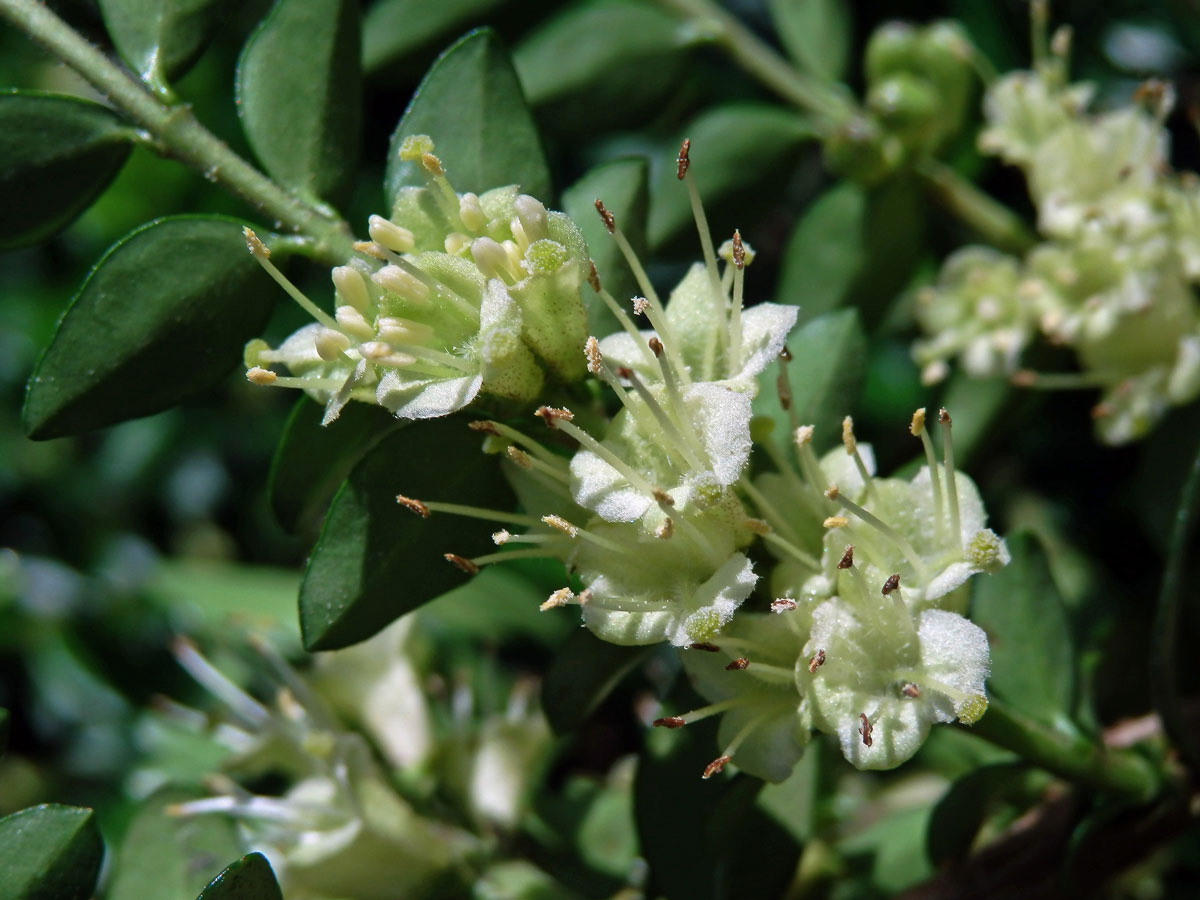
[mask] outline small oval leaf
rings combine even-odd
[[[53,804],[47,804],[19,811],[0,820],[0,895],[7,900],[85,900],[92,896],[104,852],[103,842],[90,809]]]
[[[128,157],[133,131],[109,108],[73,97],[29,91],[0,92],[0,195],[6,199],[0,205],[0,250],[35,243],[50,237],[73,221],[110,183]]]
[[[541,141],[508,53],[491,29],[479,29],[464,36],[438,58],[425,76],[393,134],[390,145],[385,184],[387,204],[390,210],[401,186],[426,184],[426,178],[414,163],[400,160],[399,149],[405,137],[415,134],[428,134],[456,190],[480,192],[511,184],[519,184],[524,192],[548,202],[551,197],[551,178]]]
[[[418,423],[384,439],[356,466],[335,497],[307,567],[299,598],[301,627],[305,647],[310,650],[338,649],[368,638],[394,620],[462,583],[465,576],[442,558],[448,552],[467,556],[487,549],[494,525],[453,515],[435,513],[425,520],[397,504],[396,495],[403,494],[423,500],[462,503],[493,509],[511,509],[514,499],[494,460],[480,451],[480,438],[462,419],[448,418]]]
[[[839,0],[769,0],[769,10],[781,43],[799,67],[824,80],[835,81],[845,78],[852,35],[851,6]]]
[[[229,0],[99,0],[100,9],[107,29],[120,56],[148,83],[160,88],[187,71],[207,46],[220,27]]]
[[[404,425],[380,407],[363,403],[349,403],[335,422],[323,427],[324,407],[304,396],[295,404],[276,447],[268,481],[268,494],[272,509],[279,523],[290,533],[296,533],[319,521],[330,499],[358,461],[387,433]]]
[[[600,199],[614,216],[636,253],[643,256],[647,249],[645,232],[648,204],[647,165],[644,159],[619,159],[596,167],[563,192],[561,209],[581,227],[602,285],[620,303],[637,294],[636,282],[615,240],[607,232],[594,207],[594,200]],[[595,292],[584,289],[591,335],[602,336],[615,332],[620,327],[615,317]]]
[[[308,198],[343,199],[348,193],[358,169],[362,111],[361,40],[360,6],[357,0],[277,0],[270,13],[249,38],[239,61],[237,84],[238,109],[248,141],[269,174]]]
[[[363,68],[369,72],[400,62],[409,54],[426,46],[436,39],[445,37],[470,25],[480,24],[477,18],[508,0],[441,0],[437,3],[431,3],[427,0],[380,0],[369,7],[364,16],[363,35]]]
[[[181,216],[156,220],[131,233],[111,248],[94,268],[64,314],[27,387],[23,417],[27,433],[36,440],[72,434],[161,411],[217,382],[240,361],[244,342],[259,333],[266,322],[275,292],[269,279],[246,249],[240,221],[216,216]]]
[[[562,734],[575,730],[588,718],[620,682],[653,651],[653,647],[616,645],[601,640],[585,629],[575,629],[560,647],[543,680],[542,691],[542,708],[554,732]]]
[[[977,768],[956,780],[936,804],[929,819],[926,835],[926,849],[931,863],[936,867],[966,858],[991,806],[1001,796],[1010,792],[1026,775],[1029,769],[1021,762],[1008,762]]]
[[[262,854],[255,852],[247,855],[230,865],[208,885],[196,900],[283,900],[283,896],[270,864]]]

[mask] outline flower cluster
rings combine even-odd
[[[548,381],[570,382],[584,377],[584,366],[577,352],[588,332],[580,288],[588,273],[586,245],[574,222],[511,185],[481,194],[455,193],[428,137],[418,135],[404,140],[400,156],[419,163],[428,184],[400,189],[389,218],[371,216],[368,241],[355,245],[360,255],[332,271],[337,306],[332,317],[301,292],[270,262],[268,248],[247,228],[248,247],[265,269],[315,319],[272,350],[263,340],[251,341],[244,354],[250,382],[303,389],[326,406],[325,423],[333,421],[350,399],[376,403],[403,419],[438,417],[463,408],[481,395],[513,403],[533,402]],[[291,375],[282,377],[267,367],[284,364]]]
[[[858,444],[850,418],[843,423],[843,447],[820,459],[812,448],[813,427],[796,426],[787,453],[775,446],[761,420],[751,423],[759,377],[775,359],[786,369],[785,339],[797,320],[795,307],[764,303],[743,309],[745,268],[754,256],[739,234],[715,249],[689,174],[687,141],[679,157],[679,175],[691,193],[704,255],[662,303],[611,213],[597,200],[597,211],[628,261],[644,295],[632,300],[633,317],[592,278],[592,286],[615,314],[622,330],[601,340],[590,336],[580,349],[590,374],[612,392],[616,413],[586,427],[571,409],[543,405],[535,412],[546,428],[539,437],[528,428],[493,419],[474,422],[488,452],[500,454],[523,511],[513,512],[400,496],[397,501],[419,516],[455,514],[495,521],[497,551],[468,559],[450,552],[445,558],[469,574],[488,564],[530,556],[557,558],[570,579],[541,608],[578,607],[584,624],[599,638],[619,644],[673,643],[710,706],[655,723],[672,727],[722,712],[724,751],[705,773],[708,778],[735,757],[744,770],[775,780],[785,778],[815,729],[838,736],[847,759],[860,768],[894,767],[914,754],[934,722],[973,722],[984,713],[988,650],[984,632],[964,618],[966,579],[1008,563],[1005,543],[985,526],[985,513],[975,485],[954,467],[950,417],[942,410],[943,458],[940,462],[919,410],[910,429],[921,440],[927,463],[911,480],[878,478],[870,447]],[[751,465],[756,444],[768,458],[765,465]]]
[[[1200,279],[1200,185],[1193,175],[1172,173],[1167,163],[1168,135],[1163,123],[1174,102],[1171,87],[1154,81],[1141,86],[1127,105],[1102,113],[1089,113],[1092,86],[1066,82],[1066,33],[1060,32],[1053,55],[1031,71],[1014,72],[996,81],[986,94],[980,148],[1023,170],[1044,240],[1022,259],[979,247],[966,247],[947,260],[936,284],[919,295],[916,316],[928,336],[913,347],[928,382],[944,376],[948,359],[957,357],[967,372],[977,376],[1010,374],[1018,384],[1039,387],[1085,387],[1104,391],[1094,413],[1100,439],[1115,444],[1141,438],[1168,408],[1200,397],[1200,311],[1192,288]],[[1042,374],[1018,369],[1022,352],[1039,333],[1052,344],[1073,347],[1082,371],[1078,375]]]

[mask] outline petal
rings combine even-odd
[[[918,625],[921,648],[921,668],[933,679],[967,695],[984,695],[985,683],[990,670],[990,656],[986,633],[978,626],[957,614],[941,610],[927,610],[921,614]],[[932,694],[931,702],[938,721],[948,722],[955,719],[961,704],[933,691],[925,691],[923,696]]]
[[[749,428],[752,396],[720,384],[710,382],[693,384],[684,391],[684,401],[691,414],[692,424],[699,436],[713,474],[719,484],[727,486],[738,480],[749,458],[751,443]]]
[[[479,392],[483,380],[480,374],[446,379],[429,378],[421,379],[405,379],[396,369],[384,374],[377,388],[377,399],[380,405],[388,409],[398,418],[419,419],[444,416],[467,406]]]
[[[762,303],[744,311],[742,317],[741,369],[736,373],[729,373],[732,378],[754,378],[779,356],[788,335],[796,323],[799,310],[797,306],[769,303]]]
[[[640,518],[650,507],[653,499],[629,484],[625,477],[606,461],[590,450],[582,449],[575,453],[570,462],[570,485],[573,498],[578,505],[594,512],[606,520],[613,522],[631,522]]]

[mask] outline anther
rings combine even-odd
[[[723,668],[727,671],[734,671],[745,670],[749,665],[749,660],[744,657],[740,657],[733,660]]]
[[[602,220],[607,231],[612,234],[616,231],[615,219],[612,213],[607,209],[599,198],[596,198],[594,202],[595,207]]]
[[[720,647],[710,642],[696,642],[689,645],[689,649],[694,650],[698,650],[708,652],[720,652]]]
[[[781,348],[779,355],[780,359],[786,362],[792,362],[793,356],[786,345]]]
[[[810,425],[804,425],[795,429],[794,436],[794,441],[796,445],[801,447],[811,444],[814,431],[814,426]]]
[[[665,517],[663,523],[656,529],[655,534],[658,539],[668,539],[672,537],[674,532],[674,525],[673,520],[669,517]]]
[[[474,431],[478,431],[493,436],[499,437],[501,434],[495,423],[488,420],[476,420],[468,423],[468,428]]]
[[[854,549],[854,545],[848,545],[845,550],[843,555],[837,566],[838,569],[848,569],[852,567],[854,562],[854,556],[853,558]]]
[[[900,692],[905,696],[914,699],[920,697],[920,692],[919,687],[915,684],[910,682],[903,685]]]
[[[756,518],[748,518],[743,521],[743,527],[757,535],[764,536],[771,533],[771,527],[766,521]]]
[[[943,425],[951,425],[952,421],[950,416],[945,408],[941,408],[939,411],[938,418],[939,423]]]
[[[685,719],[681,716],[669,716],[656,719],[652,724],[655,727],[663,727],[673,729],[683,727],[686,723]]]
[[[662,344],[658,337],[655,336],[650,338],[648,342],[648,347],[654,354],[656,358],[660,357],[664,349]]]
[[[565,587],[557,590],[551,594],[547,600],[542,603],[539,608],[541,612],[569,604],[576,596],[570,588]]]
[[[514,445],[509,445],[506,449],[506,455],[515,465],[524,470],[528,470],[533,468],[533,461],[531,456],[518,448]]]
[[[278,377],[274,371],[256,366],[249,369],[246,373],[247,380],[256,385],[270,385],[276,382]]]
[[[426,152],[421,155],[421,164],[429,173],[435,176],[443,176],[445,172],[440,160],[437,156],[430,152]]]
[[[585,606],[590,602],[593,596],[593,592],[590,588],[582,591],[578,596],[578,602],[580,606]]]
[[[807,667],[810,674],[815,674],[817,669],[826,663],[826,654],[824,649],[819,649],[810,659]]]
[[[378,243],[374,241],[357,241],[352,244],[352,249],[356,252],[369,256],[374,259],[385,261],[388,257],[386,249]]]
[[[636,315],[642,315],[646,313],[649,307],[649,301],[643,297],[635,297],[632,301],[633,310]]]
[[[865,713],[859,713],[860,724],[858,731],[862,737],[863,745],[869,748],[873,745],[872,730],[872,726]]]
[[[722,771],[726,764],[733,759],[729,756],[722,756],[709,763],[706,767],[703,773],[702,778],[706,780],[710,779],[714,775]]]
[[[601,293],[602,287],[594,262],[589,259],[589,271],[587,279],[589,284],[596,293]]]
[[[508,543],[514,539],[513,534],[506,529],[502,529],[492,534],[492,541],[498,546],[502,546]]]
[[[914,411],[910,425],[910,433],[914,436],[920,436],[924,430],[926,413],[925,408],[920,408]]]
[[[541,517],[542,522],[572,538],[578,537],[579,533],[579,528],[560,516],[551,514]]]
[[[690,166],[690,139],[686,138],[682,141],[677,159],[677,180],[684,180]]]
[[[823,527],[828,528],[838,528],[847,526],[849,523],[849,519],[844,516],[830,516],[823,520]]]
[[[837,500],[840,495],[840,491],[837,485],[835,484],[829,486],[824,493],[825,497],[831,500]]]
[[[429,518],[431,512],[427,504],[415,499],[402,495],[397,495],[396,500],[398,504],[423,518]]]
[[[379,215],[371,215],[368,224],[368,231],[372,240],[387,249],[395,253],[409,253],[415,248],[415,237],[411,231]]]
[[[655,488],[652,493],[652,495],[656,503],[669,507],[673,507],[675,502],[671,495],[665,491],[659,488]]]
[[[900,577],[899,572],[889,575],[882,587],[881,591],[882,595],[887,596],[900,588]]]
[[[593,336],[589,336],[585,343],[585,356],[587,360],[587,365],[588,371],[594,375],[600,375],[603,365],[603,357],[599,348],[597,339]]]
[[[795,600],[790,598],[779,598],[771,602],[770,608],[773,613],[778,614],[794,610],[798,607]]]
[[[745,264],[745,248],[740,235],[740,231],[735,229],[732,240],[732,254],[733,262],[737,269],[743,269]]]
[[[535,413],[538,417],[542,418],[547,427],[554,429],[557,422],[562,421],[570,422],[573,418],[573,414],[567,408],[557,408],[544,405],[538,408]]]
[[[469,559],[453,553],[443,553],[445,559],[461,571],[467,574],[473,575],[479,573],[479,566]]]
[[[253,230],[248,227],[243,227],[243,233],[248,249],[252,255],[261,260],[267,260],[270,256],[270,251]]]

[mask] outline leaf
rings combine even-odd
[[[53,804],[45,804],[16,812],[0,820],[0,894],[7,900],[86,900],[92,895],[99,872],[104,849],[102,840],[90,809]]]
[[[358,171],[362,112],[361,35],[360,6],[357,0],[277,0],[270,13],[248,39],[238,64],[237,91],[238,110],[248,141],[269,174],[308,198],[347,198]]]
[[[572,732],[585,722],[621,681],[651,654],[652,648],[615,645],[598,639],[588,631],[576,628],[561,645],[543,680],[541,696],[543,711],[554,731],[561,734]]]
[[[644,256],[647,248],[645,235],[648,204],[647,165],[644,159],[621,159],[595,167],[562,193],[562,210],[581,227],[602,285],[618,302],[624,302],[638,292],[636,282],[612,236],[608,234],[594,207],[595,199],[602,200],[639,256]],[[585,290],[590,333],[599,337],[615,332],[619,327],[616,318],[594,292]]]
[[[815,136],[812,126],[806,119],[785,108],[766,104],[736,103],[713,108],[691,121],[680,137],[691,139],[691,172],[705,205],[716,205],[736,195],[739,209],[751,208],[765,183],[774,178],[776,194],[779,181],[795,162],[803,144]],[[695,232],[688,192],[676,177],[676,165],[670,163],[661,166],[651,183],[651,203],[648,232],[651,247],[660,249],[686,232]],[[669,149],[673,158],[676,144]],[[718,245],[723,237],[715,237]]]
[[[160,89],[187,71],[214,37],[228,8],[228,0],[99,0],[100,9],[107,30],[121,58],[146,82]]]
[[[398,493],[441,502],[465,503],[495,509],[511,508],[514,500],[493,459],[480,452],[480,438],[459,418],[426,421],[386,437],[356,466],[335,497],[310,559],[300,591],[300,623],[305,647],[310,650],[337,649],[368,638],[395,619],[459,585],[465,577],[442,558],[446,551],[468,556],[488,548],[491,529],[486,523],[442,513],[423,519],[400,506],[395,499]]]
[[[912,181],[896,179],[870,191],[852,182],[843,181],[820,196],[797,222],[785,249],[777,293],[778,301],[800,305],[802,321],[844,305],[858,305],[869,323],[877,318],[894,296],[908,283],[924,251],[926,217],[921,195]]]
[[[787,342],[792,359],[786,364],[795,420],[802,425],[816,426],[814,440],[818,446],[831,444],[840,437],[840,421],[852,410],[862,384],[865,369],[866,343],[856,311],[851,309],[829,313],[793,331]],[[772,370],[763,375],[763,386],[753,401],[753,411],[756,416],[768,416],[776,422],[773,438],[786,447],[791,443],[791,414],[783,410],[778,393],[771,381]]]
[[[73,97],[30,91],[0,92],[0,195],[6,199],[0,205],[0,250],[27,245],[47,239],[73,221],[109,185],[129,155],[134,132],[109,108]]]
[[[926,852],[934,867],[963,859],[968,855],[990,807],[1000,795],[1006,793],[1027,775],[1028,769],[1021,761],[982,766],[957,779],[936,804],[930,817],[926,833]]]
[[[1025,715],[1073,733],[1070,716],[1075,694],[1076,669],[1070,631],[1062,600],[1040,543],[1029,532],[1019,532],[1006,538],[1013,561],[1000,572],[976,579],[971,619],[987,632],[991,655],[991,672],[987,689]]]
[[[686,60],[686,48],[697,40],[695,28],[656,5],[632,0],[592,0],[567,6],[526,37],[514,50],[514,64],[529,101],[547,124],[566,133],[582,128],[589,131],[625,123],[637,123],[674,91]]]
[[[803,69],[818,77],[828,81],[837,81],[846,78],[852,34],[852,24],[849,5],[837,0],[769,0],[769,10],[779,38],[791,58]]]
[[[386,434],[403,424],[379,407],[362,403],[349,403],[335,422],[322,428],[323,407],[304,396],[294,405],[275,450],[268,482],[268,495],[274,515],[287,532],[296,533],[305,530],[322,516],[329,500],[357,462]]]
[[[426,184],[425,176],[415,163],[400,160],[399,151],[405,136],[427,134],[435,141],[435,150],[457,192],[479,192],[511,184],[519,184],[523,191],[547,202],[551,196],[551,177],[538,131],[528,108],[509,55],[491,29],[478,29],[467,34],[444,52],[426,74],[392,136],[385,179],[386,200],[390,209],[401,187]]]
[[[156,900],[193,900],[225,862],[241,852],[235,825],[229,818],[214,813],[186,816],[170,815],[171,805],[197,799],[205,795],[197,791],[169,788],[155,793],[138,808],[115,856],[111,884],[105,900],[141,900],[152,897]]]
[[[370,6],[365,15],[363,27],[363,64],[366,71],[371,72],[401,60],[409,54],[426,46],[432,41],[468,24],[472,18],[476,18],[504,4],[507,0],[442,0],[434,4],[426,0],[382,0]]]
[[[253,852],[230,865],[202,891],[197,900],[283,900],[283,896],[270,864],[261,853]]]
[[[28,385],[23,413],[26,434],[35,439],[59,437],[158,412],[215,384],[240,362],[244,343],[263,329],[275,294],[272,283],[246,249],[239,220],[213,216],[179,216],[156,220],[124,237],[102,257],[66,310]]]

